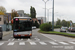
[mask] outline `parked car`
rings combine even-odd
[[[0,39],[2,39],[3,33],[1,25],[0,28]]]
[[[68,30],[70,32],[75,32],[75,27],[69,27]]]
[[[64,28],[68,29],[68,27],[61,26],[63,27],[60,28]]]
[[[70,26],[67,30],[68,31],[70,31],[70,27],[71,28]]]
[[[32,29],[36,29],[36,26],[32,26]]]
[[[60,32],[66,32],[66,28],[65,27],[61,27],[63,28],[60,28]]]

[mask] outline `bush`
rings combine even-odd
[[[40,25],[40,29],[43,31],[49,31],[53,29],[51,29],[52,25],[47,23],[45,23]]]
[[[54,28],[60,28],[61,26],[62,25],[58,25],[54,26]]]

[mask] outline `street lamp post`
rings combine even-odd
[[[49,8],[48,10],[47,8],[48,13],[47,11],[48,18],[47,19],[49,23],[49,21],[49,10],[53,8]]]
[[[54,31],[54,0],[53,1],[52,7],[53,5],[52,9],[53,7],[52,12],[52,31]]]
[[[46,22],[46,5],[47,1],[48,1],[50,0],[44,1],[46,0],[42,0],[45,2],[45,24]]]
[[[48,16],[47,20],[49,21],[49,9],[47,9],[48,11]]]

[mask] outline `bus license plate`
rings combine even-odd
[[[20,35],[23,36],[25,35]]]

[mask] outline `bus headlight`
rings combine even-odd
[[[32,33],[30,33],[30,36],[32,36]]]
[[[14,34],[15,35],[17,35],[16,31]]]

